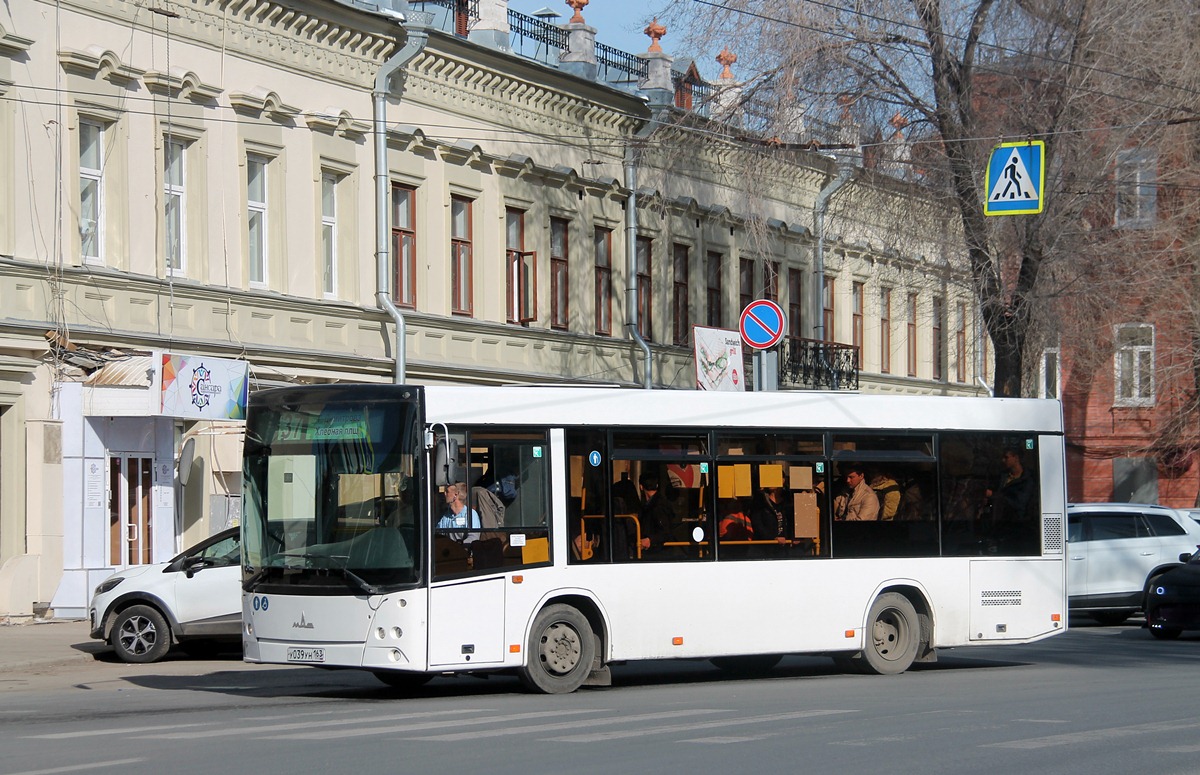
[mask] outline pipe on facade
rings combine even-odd
[[[409,24],[401,24],[407,35],[404,45],[385,62],[376,76],[372,94],[375,174],[375,198],[377,301],[379,307],[388,313],[395,323],[395,353],[394,382],[401,385],[405,380],[406,348],[406,323],[403,315],[393,302],[390,291],[389,254],[389,178],[388,174],[386,112],[389,80],[393,74],[407,65],[428,43],[428,29],[422,21]],[[423,20],[428,14],[418,14]]]
[[[853,164],[841,159],[835,159],[838,169],[836,177],[819,192],[814,203],[814,222],[816,237],[816,246],[813,270],[812,307],[815,320],[814,331],[814,339],[820,342],[825,341],[824,322],[824,240],[825,218],[829,202],[833,195],[849,181],[853,172]]]
[[[625,209],[626,247],[627,267],[626,330],[641,348],[644,354],[643,388],[650,389],[652,376],[652,357],[650,347],[638,330],[637,279],[636,253],[637,241],[637,177],[633,143],[626,147],[624,162],[625,184],[629,192]],[[653,126],[651,121],[635,135],[634,139],[640,139],[649,134]]]

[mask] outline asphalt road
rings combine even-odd
[[[176,658],[150,666],[126,666],[109,656],[5,678],[0,684],[0,773],[314,773],[737,773],[1089,773],[1191,773],[1200,768],[1200,636],[1160,643],[1134,624],[1116,627],[1080,626],[1059,637],[1026,646],[963,649],[940,654],[939,662],[890,677],[845,674],[825,658],[788,658],[765,678],[731,677],[702,662],[655,662],[614,668],[614,687],[560,696],[530,695],[511,677],[436,679],[411,697],[399,697],[367,674],[242,664],[235,655],[207,662]]]

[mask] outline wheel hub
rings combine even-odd
[[[578,665],[581,653],[581,644],[579,634],[571,627],[562,623],[554,623],[547,628],[541,640],[539,657],[548,670],[556,674],[567,674]]]

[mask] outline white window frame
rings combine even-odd
[[[329,171],[322,171],[319,196],[321,211],[322,271],[322,296],[327,299],[336,299],[338,292],[337,272],[338,266],[338,190],[339,176]]]
[[[167,273],[171,275],[187,275],[187,169],[186,162],[188,143],[179,137],[166,135],[163,144],[163,206],[164,228],[164,256]],[[173,182],[170,173],[171,169],[169,154],[172,147],[178,148],[178,182]],[[172,202],[174,203],[175,225],[178,239],[173,251],[170,243]]]
[[[1153,324],[1139,323],[1118,324],[1114,329],[1114,406],[1136,407],[1141,406],[1153,406],[1155,402],[1155,382],[1154,378],[1155,348],[1155,332]],[[1150,344],[1122,344],[1120,340],[1123,332],[1134,329],[1144,329],[1150,333]]]
[[[1157,189],[1156,156],[1152,151],[1139,148],[1125,150],[1118,153],[1116,167],[1116,192],[1114,222],[1118,228],[1131,229],[1145,229],[1153,226],[1157,216]]]
[[[1037,388],[1037,398],[1061,399],[1062,385],[1062,363],[1060,346],[1043,349],[1039,363],[1039,368]]]
[[[103,264],[105,260],[104,249],[105,193],[104,178],[105,146],[107,126],[103,122],[88,118],[81,118],[79,122],[79,143],[77,148],[79,168],[79,216],[78,225],[80,237],[80,257],[84,263]],[[96,162],[95,166],[85,166],[83,142],[85,126],[96,131],[95,148]],[[95,218],[86,218],[84,211],[84,189],[88,186],[95,186],[95,208],[90,214]],[[91,232],[93,236],[94,253],[89,254],[86,221],[91,221]]]
[[[246,157],[247,246],[247,270],[250,287],[266,288],[269,281],[268,267],[269,263],[269,175],[270,157],[260,154],[248,153]],[[261,165],[261,199],[252,198],[251,165]],[[257,242],[252,225],[257,217],[259,225]],[[258,248],[257,262],[254,257],[256,241]]]

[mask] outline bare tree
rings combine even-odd
[[[1041,322],[1056,326],[1063,318],[1046,312],[1058,298],[1071,298],[1086,316],[1096,313],[1084,300],[1113,296],[1115,276],[1109,262],[1118,249],[1112,230],[1112,176],[1124,149],[1162,144],[1167,123],[1196,115],[1196,29],[1190,1],[1119,0],[877,0],[799,0],[770,4],[749,0],[676,0],[669,15],[688,28],[696,50],[713,50],[735,40],[746,93],[770,93],[778,106],[778,127],[800,115],[832,117],[851,103],[861,120],[883,129],[895,115],[906,121],[914,146],[911,171],[957,211],[975,290],[995,355],[994,387],[997,395],[1021,395],[1026,351]],[[1043,139],[1047,142],[1046,207],[1042,214],[995,218],[984,216],[986,159],[997,140]]]

